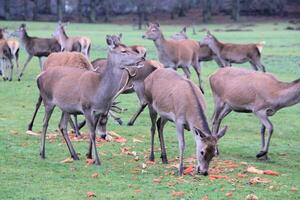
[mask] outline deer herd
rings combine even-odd
[[[252,112],[259,118],[261,125],[261,148],[256,157],[263,160],[267,160],[270,142],[274,127],[268,117],[274,115],[279,109],[297,104],[300,100],[300,79],[289,83],[279,81],[271,74],[266,72],[265,66],[261,63],[261,55],[264,42],[249,44],[239,44],[225,43],[220,41],[208,31],[206,36],[200,41],[189,39],[186,34],[186,28],[175,34],[169,39],[165,37],[158,23],[150,23],[142,38],[152,40],[156,49],[159,61],[151,60],[146,60],[147,49],[141,45],[127,46],[121,42],[122,35],[106,35],[107,57],[90,61],[91,40],[85,36],[72,37],[67,35],[65,30],[66,24],[59,23],[51,38],[43,38],[28,36],[26,25],[22,24],[16,31],[10,33],[4,28],[0,29],[0,43],[1,73],[4,81],[12,81],[13,75],[14,61],[16,65],[16,73],[20,81],[28,64],[34,56],[39,58],[41,72],[37,78],[37,84],[39,95],[34,115],[27,129],[32,130],[35,117],[42,102],[45,108],[43,127],[41,137],[40,154],[41,158],[45,159],[45,139],[49,121],[55,107],[59,107],[62,112],[59,127],[71,155],[74,160],[80,159],[69,138],[67,128],[68,122],[79,136],[81,127],[86,123],[90,132],[90,138],[87,158],[94,158],[96,166],[101,164],[95,139],[98,132],[104,140],[107,135],[106,126],[109,115],[122,124],[122,120],[113,114],[122,110],[117,105],[116,99],[119,95],[136,92],[140,103],[139,108],[127,124],[131,126],[148,105],[151,123],[151,147],[149,159],[154,162],[154,137],[157,128],[161,150],[161,158],[163,163],[168,163],[163,132],[165,124],[169,121],[175,124],[179,148],[179,176],[183,174],[183,160],[185,145],[184,130],[191,131],[196,145],[196,156],[197,164],[194,170],[199,174],[208,175],[209,164],[213,157],[218,155],[218,140],[226,134],[227,126],[220,128],[222,120],[232,111],[248,113]],[[210,76],[209,80],[214,100],[214,111],[211,128],[206,115],[206,106],[204,92],[200,76],[203,62],[214,60],[220,68]],[[19,70],[19,58],[20,42],[29,56],[20,72]],[[232,67],[231,63],[244,63],[249,62],[254,70]],[[190,66],[194,69],[198,78],[198,85],[194,84],[190,79],[191,75]],[[85,121],[79,125],[77,121],[77,115],[84,115]],[[177,68],[182,68],[184,76],[176,72]],[[42,57],[47,57],[46,61],[42,63]],[[267,139],[265,142],[265,133],[267,129]]]

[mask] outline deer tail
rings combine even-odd
[[[262,53],[262,50],[264,46],[266,43],[265,41],[262,41],[256,44],[256,48],[258,49],[259,53]]]

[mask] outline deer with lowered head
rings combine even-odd
[[[9,48],[12,55],[12,59],[11,61],[8,62],[9,66],[8,65],[4,66],[3,66],[5,77],[3,75],[4,80],[12,80],[13,68],[13,62],[12,60],[14,60],[16,64],[16,72],[18,75],[19,65],[19,48],[20,46],[18,41],[14,39],[10,38],[7,38],[8,33],[9,34],[6,28],[0,28],[0,40],[5,40]],[[11,72],[10,73],[10,78],[6,77],[6,66],[10,68]]]
[[[66,31],[65,33],[65,28],[67,24],[62,24],[60,21],[59,23],[54,33],[53,32],[53,37],[60,43],[61,47],[61,51],[75,51],[83,53],[88,59],[89,57],[89,56],[91,45],[91,40],[87,37],[83,36],[71,37],[67,36]]]
[[[106,131],[107,115],[115,97],[119,94],[124,70],[129,66],[138,67],[140,62],[144,60],[144,57],[122,44],[117,44],[112,40],[110,36],[107,36],[106,41],[109,48],[107,60],[107,66],[105,70],[102,74],[96,72],[78,68],[70,67],[54,67],[42,72],[37,79],[37,83],[45,108],[45,113],[44,122],[41,140],[41,147],[40,152],[41,158],[45,158],[45,138],[49,120],[55,106],[58,106],[63,112],[59,126],[60,129],[68,146],[72,158],[76,160],[78,157],[67,135],[67,123],[70,114],[84,114],[87,123],[90,131],[90,142],[87,157],[92,159],[92,150],[94,153],[96,165],[101,165],[97,150],[95,139],[96,135],[95,132],[98,122],[100,126],[100,133],[102,137],[106,137]],[[129,80],[129,75],[126,82]]]
[[[266,42],[260,42],[256,44],[239,44],[225,43],[221,42],[213,35],[208,31],[206,36],[204,38],[201,43],[204,44],[208,45],[208,46],[218,58],[224,67],[227,66],[231,66],[231,63],[236,63],[238,64],[248,62],[250,63],[254,70],[258,71],[260,69],[264,72],[266,71],[264,66],[261,62],[261,55],[263,47],[265,43]]]
[[[184,129],[191,131],[196,143],[196,150],[197,164],[196,171],[203,175],[208,175],[209,164],[212,159],[217,153],[217,142],[225,133],[227,128],[225,126],[222,130],[215,134],[212,133],[209,127],[205,113],[206,106],[204,96],[198,87],[189,80],[177,74],[174,70],[162,68],[154,71],[145,79],[145,94],[148,104],[150,116],[152,122],[151,133],[151,145],[150,160],[154,161],[154,144],[155,124],[156,122],[160,141],[162,162],[167,163],[167,157],[163,135],[163,130],[165,125],[169,120],[175,123],[178,142],[179,144],[179,175],[183,175],[183,158],[185,146]],[[157,120],[157,113],[161,117]]]
[[[24,73],[27,66],[31,60],[34,56],[39,58],[39,62],[41,70],[42,70],[42,57],[48,57],[48,55],[54,52],[59,52],[61,48],[61,47],[57,40],[53,38],[44,38],[32,37],[27,34],[26,26],[25,24],[21,24],[20,28],[13,34],[17,34],[26,51],[28,55],[28,57],[20,74],[19,75],[18,80],[20,81]]]
[[[189,39],[176,41],[177,40],[169,40],[165,38],[162,32],[158,23],[149,23],[146,31],[142,37],[153,41],[156,47],[158,55],[159,61],[167,68],[171,68],[175,70],[179,67],[182,68],[187,78],[190,78],[190,74],[189,67],[192,65],[196,72],[198,77],[199,86],[203,92],[203,90],[201,86],[200,71],[199,58],[198,53],[200,48],[198,42]]]
[[[261,125],[261,150],[256,156],[257,158],[264,159],[268,159],[267,155],[268,153],[270,141],[273,131],[273,126],[268,117],[275,114],[280,109],[291,106],[300,102],[300,79],[298,79],[289,83],[277,80],[272,74],[237,68],[222,68],[213,74],[209,79],[214,99],[215,107],[212,123],[213,123],[213,133],[218,131],[220,125],[222,120],[226,116],[232,111],[248,113],[254,113],[259,118]],[[265,141],[265,134],[266,128],[268,132],[267,141]]]

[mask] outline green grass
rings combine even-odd
[[[99,168],[95,166],[85,166],[85,155],[88,146],[88,142],[73,142],[74,146],[82,160],[67,164],[59,163],[70,155],[65,145],[59,138],[52,142],[46,141],[46,160],[41,160],[39,156],[39,137],[30,136],[25,133],[33,111],[38,94],[35,79],[39,72],[38,62],[35,57],[30,64],[21,82],[16,82],[16,75],[13,82],[0,82],[0,199],[86,199],[86,191],[94,191],[98,199],[170,199],[172,191],[184,191],[186,199],[201,199],[205,194],[211,199],[245,199],[247,195],[253,193],[261,199],[297,199],[300,195],[299,191],[295,192],[290,191],[291,186],[300,189],[300,130],[299,119],[300,109],[299,105],[279,111],[275,116],[271,118],[275,128],[270,147],[270,161],[266,162],[257,161],[255,157],[260,147],[260,126],[257,118],[250,114],[232,113],[222,122],[230,127],[228,132],[220,141],[219,147],[220,153],[219,160],[233,160],[237,163],[245,162],[260,169],[270,169],[280,172],[279,177],[260,176],[272,180],[269,184],[248,185],[249,179],[258,175],[249,174],[247,178],[241,179],[236,178],[236,174],[245,170],[246,166],[241,165],[236,169],[223,173],[235,180],[231,182],[223,180],[210,181],[207,177],[200,177],[184,176],[182,180],[173,175],[165,175],[166,172],[177,171],[173,168],[169,168],[161,163],[158,140],[156,137],[156,164],[148,167],[142,172],[134,173],[134,169],[140,169],[145,157],[149,154],[150,140],[150,121],[147,110],[138,119],[134,127],[120,126],[111,121],[108,125],[108,130],[112,130],[127,138],[128,142],[124,145],[113,142],[103,144],[98,149],[103,165]],[[242,43],[262,41],[266,41],[266,45],[263,51],[263,60],[268,72],[274,73],[280,80],[291,81],[300,77],[300,70],[297,64],[300,60],[300,51],[299,32],[283,30],[288,24],[282,22],[277,25],[269,23],[256,24],[252,32],[215,32],[215,35],[223,41]],[[107,25],[71,24],[66,31],[71,35],[84,35],[90,37],[93,43],[91,54],[92,59],[105,56],[105,35],[123,32],[123,40],[125,44],[142,44],[147,48],[149,58],[156,59],[156,51],[152,41],[145,40],[141,38],[143,31],[132,30],[131,26],[121,25]],[[213,101],[207,78],[217,69],[215,62],[204,63],[202,76],[204,83],[206,100],[208,105],[208,119],[213,114]],[[178,148],[174,124],[168,123],[165,130],[165,135],[168,157],[170,161],[178,156]],[[51,23],[27,23],[29,34],[35,36],[49,37],[57,24]],[[122,118],[126,123],[138,106],[138,100],[134,94],[124,95],[119,98],[122,107],[129,108],[126,112],[122,114]],[[191,134],[187,131],[185,158],[189,157],[195,154],[195,147]],[[134,157],[117,155],[122,147],[130,147],[132,151],[136,151],[140,157],[140,161],[132,161]],[[60,112],[57,108],[49,124],[49,132],[54,132],[57,128]],[[33,131],[41,130],[44,110],[40,109]],[[161,26],[167,37],[181,28],[180,26]],[[21,22],[12,22],[0,21],[0,27],[7,26],[13,29],[17,28]],[[196,26],[197,30],[207,27],[211,30],[225,28],[226,24],[218,25]],[[205,33],[201,32],[194,35],[189,31],[189,36],[194,39],[201,40]],[[24,64],[26,57],[26,52],[21,48],[20,63]],[[163,176],[161,183],[153,183],[153,179]],[[99,172],[99,178],[90,178],[93,172]],[[132,138],[138,138],[144,142],[134,143]],[[233,192],[233,197],[225,197],[226,192]],[[167,182],[177,182],[176,186],[168,186]],[[250,64],[244,64],[245,67],[250,68]],[[192,79],[196,81],[195,72]]]

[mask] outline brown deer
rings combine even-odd
[[[106,41],[108,45],[109,49],[107,60],[107,66],[103,74],[83,69],[71,67],[54,67],[42,72],[37,79],[37,83],[45,108],[45,113],[44,122],[41,140],[41,148],[40,152],[41,158],[45,158],[45,138],[49,120],[55,106],[58,106],[63,112],[59,126],[60,129],[68,146],[72,158],[76,160],[78,157],[67,135],[67,130],[66,130],[68,119],[70,114],[84,114],[86,120],[90,131],[90,143],[87,157],[92,159],[92,150],[93,148],[95,159],[95,165],[101,165],[97,151],[95,139],[95,132],[97,124],[99,123],[101,128],[100,130],[102,137],[106,137],[106,126],[108,113],[113,101],[120,91],[119,89],[124,72],[124,68],[128,66],[137,66],[144,58],[139,54],[124,45],[114,43],[110,36],[107,36]],[[126,83],[129,79],[128,77]]]
[[[180,154],[179,155],[179,175],[183,175],[183,157],[185,146],[184,133],[184,129],[192,131],[196,144],[197,167],[196,171],[203,175],[208,175],[208,169],[210,161],[217,153],[217,142],[225,133],[227,128],[226,127],[216,134],[212,135],[206,118],[205,111],[206,107],[204,97],[198,87],[189,80],[181,76],[171,69],[166,69],[162,68],[154,71],[145,79],[145,95],[147,99],[151,121],[152,121],[151,134],[151,147],[150,160],[154,160],[154,147],[155,121],[157,125],[161,148],[161,156],[163,163],[167,163],[167,157],[164,143],[163,132],[164,127],[168,120],[175,123]],[[161,117],[156,122],[157,114]]]
[[[91,40],[87,37],[84,36],[72,37],[67,36],[66,31],[65,33],[65,28],[67,24],[63,24],[59,22],[59,23],[54,33],[53,32],[53,37],[57,40],[58,40],[61,46],[61,50],[64,51],[75,51],[83,53],[88,59],[89,57],[89,56],[91,45]]]
[[[12,55],[12,60],[14,60],[16,64],[16,73],[19,74],[18,69],[19,71],[19,48],[20,46],[18,41],[14,39],[10,38],[7,38],[7,34],[8,36],[9,34],[6,28],[0,28],[0,40],[6,40],[6,42],[9,48]],[[5,77],[5,79],[12,80],[13,68],[13,61],[9,61],[10,66],[9,66],[11,70],[10,77],[11,78]]]
[[[191,40],[180,40],[178,41],[165,39],[163,34],[158,23],[149,23],[146,31],[142,37],[153,41],[156,47],[158,53],[159,61],[167,68],[171,68],[175,70],[179,67],[182,68],[187,78],[190,78],[190,73],[189,68],[191,64],[196,72],[198,77],[199,87],[201,88],[200,70],[199,59],[198,53],[200,48],[198,42]]]
[[[17,34],[20,39],[22,44],[23,44],[28,55],[28,57],[20,74],[19,75],[18,80],[20,81],[22,77],[27,66],[33,57],[35,56],[39,58],[39,62],[41,70],[42,70],[42,57],[47,57],[50,53],[55,52],[59,52],[61,48],[61,47],[57,40],[53,38],[44,38],[32,37],[27,34],[26,26],[25,24],[21,24],[20,28],[13,34]]]
[[[2,39],[1,41],[0,39],[0,67],[2,68],[1,71],[3,78],[4,81],[9,80],[11,81],[12,79],[13,65],[12,60],[13,56],[8,45],[6,40]],[[11,67],[10,78],[8,78],[7,72],[9,67],[10,69]]]
[[[259,68],[264,72],[266,71],[264,66],[261,62],[261,55],[262,49],[265,43],[266,42],[262,42],[255,44],[240,44],[224,43],[220,42],[217,38],[208,31],[207,34],[202,41],[202,44],[205,44],[209,46],[209,47],[218,58],[224,67],[227,66],[231,66],[231,63],[241,63],[250,62],[250,63],[254,70],[259,70]]]
[[[250,112],[254,113],[259,119],[262,125],[261,128],[261,150],[255,157],[262,159],[267,159],[267,157],[270,141],[273,131],[273,126],[268,117],[274,115],[279,109],[294,105],[300,102],[300,79],[294,81],[289,83],[278,81],[272,74],[237,68],[221,68],[209,78],[214,99],[215,107],[213,118],[213,133],[218,131],[220,125],[222,120],[226,116],[232,111],[249,113]],[[265,130],[268,130],[267,142],[265,144]]]

